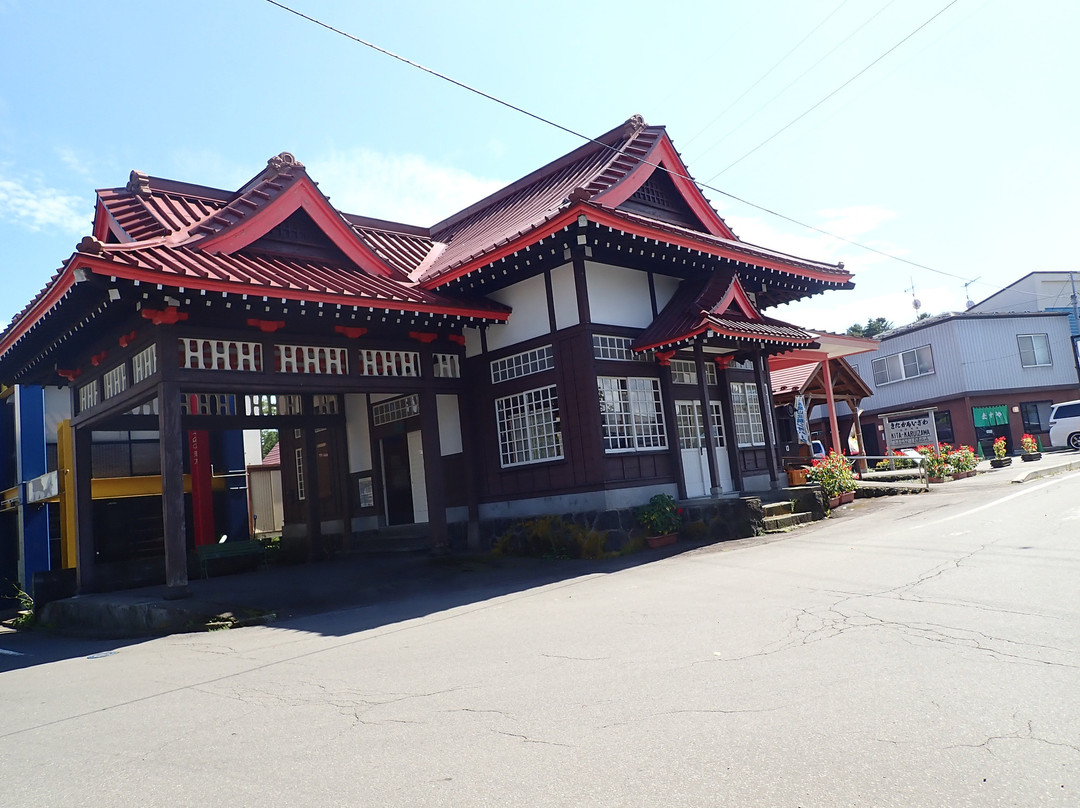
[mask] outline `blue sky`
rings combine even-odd
[[[949,277],[861,250],[706,189],[706,194],[742,239],[810,258],[843,262],[856,273],[856,291],[832,293],[770,312],[808,327],[838,330],[878,315],[900,324],[913,319],[911,285],[928,313],[963,309],[965,294],[977,301],[1032,270],[1080,270],[1070,238],[1077,215],[1080,52],[1073,41],[1080,26],[1080,3],[1064,0],[1019,4],[996,0],[781,0],[774,2],[545,2],[371,3],[292,0],[293,7],[586,135],[598,135],[638,112],[651,124],[664,124],[695,178],[765,208],[958,277]],[[95,188],[123,186],[130,170],[233,190],[255,174],[274,153],[292,151],[339,209],[427,226],[579,145],[573,137],[306,22],[262,0],[195,0],[185,3],[0,0],[0,69],[8,79],[0,90],[0,322],[5,323],[30,300],[89,230]],[[843,89],[741,161],[744,156],[853,77],[944,8],[940,15]]]

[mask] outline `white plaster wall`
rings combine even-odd
[[[248,429],[242,431],[245,463],[245,466],[254,466],[261,465],[262,459],[261,434],[259,430]]]
[[[465,339],[465,353],[467,359],[478,355],[482,353],[481,330],[479,327],[464,327],[463,332]]]
[[[69,390],[62,388],[48,386],[44,388],[44,403],[45,411],[44,415],[45,437],[46,443],[53,444],[57,442],[57,430],[61,421],[71,418],[71,402]]]
[[[550,333],[545,283],[542,275],[537,275],[491,294],[490,298],[511,307],[512,313],[507,324],[490,326],[487,335],[488,348],[492,351],[511,346],[526,340]]]
[[[436,395],[440,440],[440,447],[441,455],[444,456],[461,453],[463,449],[458,399],[457,395]]]
[[[344,399],[344,408],[346,419],[346,433],[349,468],[351,473],[367,471],[373,468],[371,448],[368,401],[368,396],[364,394],[345,394]]]
[[[675,294],[680,284],[680,279],[674,277],[662,275],[654,275],[654,285],[657,302],[657,311],[661,312]]]
[[[566,264],[555,269],[551,273],[555,311],[556,327],[559,330],[579,324],[578,304],[572,264]]]
[[[426,491],[426,483],[421,432],[417,430],[407,434],[410,470],[411,488],[415,523],[425,523],[429,521]]]
[[[645,328],[652,322],[653,317],[647,272],[640,271],[587,262],[586,273],[590,315],[593,323]]]

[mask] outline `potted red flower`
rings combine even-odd
[[[1038,443],[1035,437],[1026,433],[1021,437],[1021,443],[1023,450],[1021,457],[1022,461],[1029,462],[1041,459],[1041,453],[1039,449]]]

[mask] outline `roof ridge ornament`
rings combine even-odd
[[[148,175],[144,172],[132,170],[129,176],[129,180],[126,186],[126,190],[131,193],[141,196],[149,196],[153,193],[150,187]]]
[[[629,136],[637,133],[646,127],[646,122],[641,114],[633,114],[626,122],[624,127],[626,131],[626,135]]]
[[[82,238],[76,247],[76,251],[83,254],[92,255],[102,255],[104,246],[100,240],[92,236],[88,235]]]
[[[304,168],[304,164],[297,160],[293,154],[283,151],[277,155],[268,159],[267,165],[276,171],[281,172],[291,167]]]

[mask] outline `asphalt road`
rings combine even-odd
[[[732,542],[619,571],[568,577],[555,583],[489,598],[482,596],[447,610],[435,595],[311,616],[275,625],[117,645],[25,635],[0,637],[0,774],[6,806],[998,806],[1080,805],[1080,474],[1069,474],[1011,487],[1003,474],[938,486],[932,494],[857,502],[832,519],[772,541]]]

